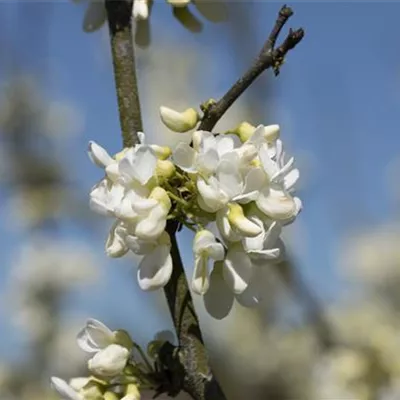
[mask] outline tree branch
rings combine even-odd
[[[285,55],[299,43],[304,36],[304,29],[299,29],[294,31],[290,30],[285,40],[279,47],[275,49],[275,44],[279,34],[289,18],[293,15],[292,9],[284,5],[280,11],[278,17],[272,30],[259,55],[251,67],[245,73],[228,91],[219,101],[211,103],[203,107],[204,115],[198,129],[201,130],[211,131],[224,114],[231,106],[255,80],[262,72],[271,67],[274,69],[275,76],[279,74],[279,69],[283,62]]]
[[[195,310],[185,274],[176,238],[176,232],[178,224],[176,221],[170,221],[168,225],[167,230],[171,238],[171,256],[173,260],[173,270],[172,275],[164,290],[177,334],[179,342],[179,358],[178,362],[183,366],[184,374],[182,385],[184,390],[197,400],[224,400],[225,397],[210,369],[208,357],[204,344],[197,315]],[[172,369],[179,371],[176,367]]]
[[[105,0],[105,3],[109,27],[114,70],[114,74],[117,94],[121,128],[124,148],[133,146],[139,142],[137,133],[143,130],[141,115],[141,111],[136,74],[134,47],[132,33],[131,19],[132,1]]]

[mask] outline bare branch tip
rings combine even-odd
[[[286,5],[283,5],[279,12],[279,15],[286,18],[290,18],[294,13],[291,7],[290,7],[285,4]]]

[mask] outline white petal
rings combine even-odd
[[[224,208],[218,211],[217,210],[216,219],[216,223],[220,233],[223,239],[233,242],[235,242],[241,240],[241,236],[233,230],[233,229],[229,221],[227,216],[228,212],[228,208],[224,206]]]
[[[214,177],[210,177],[207,184],[203,178],[199,178],[197,181],[197,187],[202,198],[207,206],[209,210],[214,210],[211,212],[215,212],[226,204],[228,200],[228,197],[221,190],[218,185],[218,181]]]
[[[267,190],[261,191],[259,196],[256,201],[256,204],[259,209],[268,216],[272,218],[272,219],[281,220],[291,219],[298,214],[298,208],[294,199],[288,194],[284,194],[283,192],[274,190],[274,189]]]
[[[263,222],[257,217],[253,216],[248,218],[254,223],[259,226],[261,230],[259,235],[258,235],[254,237],[247,237],[247,236],[243,238],[243,245],[245,250],[249,252],[250,251],[258,251],[263,249],[265,236],[266,232],[265,231]]]
[[[96,353],[93,358],[88,361],[88,367],[94,374],[107,377],[111,377],[120,374],[124,368],[126,364],[129,357],[129,350],[121,345],[115,344],[111,344],[104,349]]]
[[[148,7],[147,0],[134,0],[133,4],[132,15],[133,17],[136,21],[145,20],[148,18],[149,12]]]
[[[251,168],[245,178],[245,183],[242,194],[238,196],[236,196],[233,200],[238,202],[242,204],[246,204],[257,199],[258,198],[260,189],[267,184],[267,178],[265,172],[260,168]]]
[[[248,251],[248,254],[252,260],[256,260],[256,261],[261,263],[265,261],[273,260],[277,260],[280,255],[280,249],[278,248],[273,248],[271,249],[264,249],[253,251]]]
[[[268,151],[268,145],[262,145],[259,151],[259,157],[263,168],[265,172],[270,179],[278,172],[278,167],[276,162],[271,159],[269,154]]]
[[[170,246],[159,246],[143,258],[139,265],[138,275],[138,283],[142,290],[154,290],[163,287],[169,280],[172,273],[172,267],[173,269],[172,260],[170,254]]]
[[[242,293],[246,289],[252,277],[253,267],[250,259],[241,246],[235,244],[229,248],[224,262],[223,276],[227,284],[235,294]]]
[[[155,171],[157,161],[157,157],[151,147],[146,145],[139,145],[133,149],[129,149],[121,160],[119,164],[119,169],[122,175],[123,175],[127,178],[135,179],[143,185],[145,185],[153,175]]]
[[[284,188],[289,191],[290,190],[292,189],[298,180],[300,176],[300,173],[298,169],[292,169],[291,171],[287,173],[283,180],[284,184]]]
[[[162,205],[159,204],[151,210],[147,217],[144,218],[139,221],[138,222],[135,228],[135,235],[141,239],[148,240],[155,240],[161,235],[164,230],[166,226],[166,220],[168,213]]]
[[[220,184],[221,189],[226,193],[229,198],[232,198],[241,193],[243,188],[243,181],[241,176],[239,172],[239,161],[238,157],[232,157],[232,159],[225,159],[221,160],[218,166],[217,171],[217,177]]]
[[[114,182],[118,182],[118,180],[120,177],[119,167],[117,162],[112,162],[114,163],[109,164],[105,169],[106,174],[109,179]]]
[[[106,254],[110,257],[117,258],[121,257],[127,253],[128,249],[124,241],[125,231],[121,229],[120,222],[116,221],[111,229],[105,245]]]
[[[115,162],[105,149],[97,144],[96,142],[92,141],[90,143],[89,141],[89,146],[88,153],[89,157],[94,164],[102,168],[104,168],[111,164]]]
[[[224,248],[221,243],[218,243],[213,233],[207,230],[200,230],[195,236],[193,246],[193,251],[195,255],[206,254],[210,257],[217,261],[224,259]]]
[[[282,231],[282,227],[280,223],[279,223],[275,221],[273,222],[272,222],[267,231],[265,235],[264,243],[264,247],[269,248],[276,247],[276,244],[280,236]]]
[[[114,212],[115,216],[120,219],[133,219],[137,217],[138,217],[138,213],[133,210],[132,206],[132,202],[129,197],[129,194],[128,196],[124,196],[124,197],[120,203],[115,207]]]
[[[180,142],[176,147],[172,155],[173,162],[177,165],[183,170],[187,172],[195,172],[196,170],[194,166],[196,158],[196,151],[191,147],[188,144]]]
[[[217,149],[210,149],[203,153],[199,153],[196,160],[196,169],[201,173],[208,175],[214,172],[217,167],[218,163],[218,154],[216,150]]]
[[[209,279],[208,262],[208,258],[204,255],[195,257],[194,270],[191,285],[192,291],[200,295],[204,295],[207,291],[209,287]]]
[[[140,255],[144,255],[149,253],[152,252],[157,245],[157,242],[155,241],[144,240],[132,235],[127,235],[125,239],[125,241],[130,250],[134,252],[135,254]]]
[[[83,400],[83,397],[80,395],[73,389],[68,385],[68,383],[61,379],[57,377],[52,377],[51,380],[51,385],[64,400]]]
[[[287,175],[293,167],[294,163],[294,158],[292,157],[287,163],[283,165],[280,169],[272,178],[272,180],[276,181],[280,181],[285,175]]]
[[[215,263],[209,279],[210,281],[209,287],[203,298],[205,307],[210,315],[217,319],[222,319],[226,317],[229,313],[233,305],[234,297],[232,292],[227,285],[223,277],[222,266],[221,262]]]
[[[201,135],[200,149],[200,152],[204,152],[204,153],[210,150],[216,150],[217,146],[217,142],[215,137],[213,133],[206,131],[196,131],[198,132],[196,133]]]
[[[216,138],[217,142],[217,150],[219,157],[221,157],[225,154],[232,151],[234,148],[234,142],[232,138],[228,136],[220,136]]]
[[[265,142],[264,135],[265,128],[263,125],[259,125],[254,131],[252,134],[252,135],[247,142],[247,143],[255,144],[257,148]]]
[[[78,391],[85,387],[90,381],[92,379],[89,377],[77,377],[75,378],[71,378],[68,383],[75,391]]]
[[[95,319],[88,319],[84,328],[78,333],[77,338],[77,342],[79,347],[83,350],[87,352],[96,352],[112,343],[113,343],[114,337],[113,331],[110,330],[106,325],[99,321]]]
[[[145,144],[145,136],[144,132],[138,132],[137,134],[139,141],[140,144]]]

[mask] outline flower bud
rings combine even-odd
[[[119,398],[114,392],[108,391],[104,393],[103,399],[106,400],[119,400]]]
[[[167,1],[171,6],[176,7],[183,7],[187,6],[190,2],[192,0],[167,0]]]
[[[238,204],[232,203],[228,205],[229,210],[228,217],[229,223],[234,227],[235,227],[237,231],[245,236],[254,237],[260,234],[262,230],[259,226],[251,221],[245,217],[242,207]]]
[[[141,397],[138,386],[136,384],[132,383],[128,385],[126,391],[126,395],[120,400],[140,400]]]
[[[150,194],[149,198],[157,200],[163,207],[166,211],[168,213],[171,207],[171,201],[167,193],[164,189],[159,186],[158,186],[154,188]]]
[[[90,140],[89,144],[88,153],[89,157],[94,164],[102,168],[104,168],[113,163],[113,159],[112,158],[104,148],[100,146],[95,142]]]
[[[179,132],[181,133],[186,132],[194,128],[197,124],[199,120],[199,116],[197,112],[194,108],[190,108],[182,112],[178,112],[174,110],[167,107],[162,106],[160,109],[160,114],[162,122],[170,129],[175,132]]]
[[[276,124],[272,125],[264,126],[264,131],[263,136],[266,141],[271,143],[272,142],[276,141],[279,137],[280,133],[280,129],[279,125]]]
[[[117,375],[122,372],[124,368],[129,357],[129,350],[122,346],[115,344],[111,344],[104,349],[95,354],[93,358],[88,361],[88,367],[94,374],[107,377],[111,377]]]
[[[242,143],[246,142],[252,135],[255,131],[256,127],[247,122],[242,122],[235,128],[231,131],[229,131],[229,133],[233,133],[237,135],[240,139]]]
[[[175,171],[175,166],[171,161],[167,160],[158,160],[156,166],[156,174],[159,179],[163,180],[167,180],[174,175]]]
[[[158,159],[162,160],[166,160],[172,154],[172,150],[168,146],[164,146],[154,145],[155,144],[151,145],[152,150],[154,151]]]

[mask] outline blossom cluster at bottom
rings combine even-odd
[[[158,390],[160,376],[162,376],[162,369],[158,362],[157,350],[163,342],[159,340],[150,342],[146,355],[139,345],[133,341],[127,332],[123,330],[112,331],[106,325],[95,319],[89,319],[84,328],[77,334],[77,343],[82,350],[93,355],[86,364],[92,376],[71,378],[69,382],[57,377],[51,377],[51,385],[63,400],[141,400],[140,389]]]

